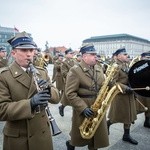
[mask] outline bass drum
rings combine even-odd
[[[130,87],[134,89],[135,88],[143,88],[150,87],[150,60],[142,60],[137,62],[130,68],[128,76],[129,82]],[[142,90],[135,90],[134,92],[142,96],[146,97],[150,97],[150,90],[145,90],[146,89]]]

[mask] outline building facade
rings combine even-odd
[[[93,37],[83,40],[83,44],[90,43],[94,44],[94,45],[96,49],[98,54],[108,57],[111,57],[114,52],[118,49],[124,47],[125,47],[127,51],[131,58],[132,58],[139,55],[144,52],[149,51],[150,51],[150,42],[149,40],[138,37],[132,35],[126,34],[117,34],[113,35],[97,36]]]
[[[7,40],[8,40],[13,37],[17,32],[18,34],[18,31],[14,28],[4,27],[0,26],[0,46],[2,46],[6,48],[8,56],[10,54],[11,46],[10,46],[8,42],[7,44]]]

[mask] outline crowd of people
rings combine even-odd
[[[3,145],[3,150],[42,150],[40,149],[49,150],[53,150],[52,134],[50,128],[51,124],[46,110],[48,103],[59,104],[58,111],[61,117],[65,117],[65,107],[68,106],[72,108],[72,121],[70,134],[70,138],[66,142],[66,150],[73,150],[77,147],[87,146],[89,150],[96,150],[100,148],[109,146],[109,134],[111,134],[111,126],[115,123],[122,123],[124,131],[122,138],[122,140],[131,144],[137,145],[138,141],[131,136],[130,128],[137,118],[137,115],[144,112],[145,116],[145,120],[143,126],[150,129],[150,102],[149,97],[141,96],[134,92],[130,86],[128,76],[131,61],[125,48],[118,49],[112,54],[112,58],[106,63],[96,51],[94,45],[88,44],[81,46],[79,53],[75,54],[71,48],[67,49],[64,54],[59,52],[53,59],[54,66],[52,79],[50,79],[47,69],[47,62],[41,67],[37,61],[40,57],[37,45],[29,35],[25,31],[17,34],[7,42],[12,46],[11,55],[13,58],[13,62],[8,65],[7,53],[4,47],[0,47],[0,121],[6,121],[3,131],[4,138]],[[110,90],[114,84],[119,84],[122,90],[119,94],[117,94],[108,109],[108,116],[104,115],[93,137],[89,139],[84,139],[81,135],[79,127],[80,127],[85,118],[93,118],[97,113],[91,107],[94,103],[109,73],[108,69],[110,69],[111,65],[115,63],[117,64],[119,69],[107,86]],[[140,55],[140,60],[148,60],[150,57],[150,52],[145,52]],[[143,110],[136,99],[137,99],[149,109],[147,111]],[[31,68],[31,63],[34,67]]]

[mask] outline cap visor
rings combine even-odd
[[[34,49],[38,48],[32,45],[20,45],[14,48],[23,49]]]
[[[97,52],[95,51],[90,51],[85,53],[89,54],[97,54]]]

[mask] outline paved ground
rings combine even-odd
[[[110,133],[109,137],[110,143],[109,147],[100,149],[103,150],[150,150],[150,129],[146,128],[143,127],[144,118],[144,114],[140,114],[135,122],[136,123],[132,125],[131,132],[132,137],[134,137],[139,143],[139,144],[135,146],[136,145],[129,144],[120,140],[122,139],[123,129],[122,124],[116,124],[112,125],[110,129]],[[66,140],[70,139],[69,134],[70,129],[71,125],[71,115],[72,111],[71,107],[67,106],[65,109],[65,116],[63,117],[60,116],[58,112],[58,108],[60,104],[54,105],[50,104],[51,113],[52,113],[58,125],[62,132],[61,134],[53,137],[54,150],[66,150],[66,146],[65,144]],[[3,141],[2,135],[2,131],[4,123],[2,122],[0,122],[0,150],[2,150],[2,139]],[[83,148],[77,147],[76,150],[87,150],[87,147],[81,147]],[[49,66],[49,71],[50,77],[52,74],[52,66]]]

